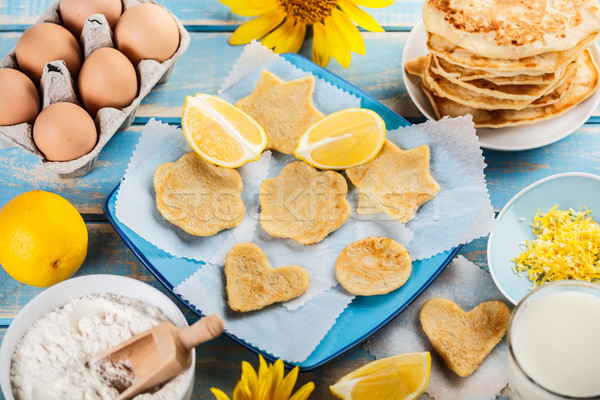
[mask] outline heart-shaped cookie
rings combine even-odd
[[[226,289],[230,308],[236,311],[248,311],[257,310],[274,303],[290,300],[303,294],[310,285],[310,277],[307,271],[298,265],[289,265],[272,269],[265,254],[257,245],[247,242],[236,244],[228,251],[225,260]]]
[[[424,303],[420,311],[419,316],[422,327],[430,342],[449,368],[461,377],[466,377],[474,372],[505,334],[511,312],[510,308],[503,301],[488,301],[480,304],[468,312],[463,311],[459,306],[452,301],[444,298],[431,298]]]

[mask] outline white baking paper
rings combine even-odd
[[[512,307],[496,287],[489,273],[461,256],[457,256],[446,268],[431,285],[407,308],[385,327],[373,336],[364,344],[364,348],[377,358],[381,358],[411,352],[429,351],[431,355],[431,371],[426,393],[436,400],[493,400],[508,383],[506,356],[506,337],[501,341],[484,361],[478,370],[468,377],[462,378],[447,368],[442,359],[438,356],[421,327],[418,314],[424,302],[433,297],[443,297],[453,301],[464,310],[468,311],[484,301],[500,300]]]
[[[272,267],[295,264],[306,268],[311,277],[311,285],[304,295],[282,305],[278,304],[256,313],[269,332],[281,325],[281,315],[290,315],[290,327],[310,321],[310,326],[285,337],[286,349],[288,340],[299,345],[286,352],[285,360],[303,361],[324,336],[351,299],[350,295],[341,296],[336,286],[334,266],[340,251],[351,242],[369,236],[389,237],[405,245],[415,259],[426,258],[488,233],[495,220],[483,177],[484,162],[470,118],[455,118],[387,132],[387,137],[403,148],[412,148],[425,143],[430,145],[432,153],[431,168],[442,189],[435,199],[421,208],[416,218],[406,226],[382,214],[366,216],[355,214],[358,191],[351,184],[348,198],[353,210],[352,216],[344,225],[318,244],[305,246],[290,239],[273,238],[263,231],[258,221],[258,187],[263,180],[277,175],[286,164],[294,160],[293,156],[267,151],[258,160],[238,168],[244,182],[243,199],[248,213],[240,225],[210,237],[193,237],[163,219],[156,209],[152,181],[154,170],[162,163],[175,161],[191,149],[180,130],[152,120],[144,129],[117,194],[116,215],[119,220],[143,238],[172,256],[205,261],[213,265],[199,268],[191,278],[174,290],[203,312],[208,312],[205,308],[218,309],[226,304],[226,295],[223,290],[214,291],[215,265],[223,266],[226,251],[239,242],[252,241],[264,250]],[[219,93],[221,97],[232,103],[252,92],[263,69],[267,69],[287,81],[309,74],[256,43],[247,46]],[[360,106],[359,99],[321,79],[316,77],[314,104],[324,115],[341,109]],[[263,333],[250,329],[233,333],[277,356],[284,357],[273,348],[281,346],[279,334],[261,338]],[[229,313],[224,316],[226,324],[240,318],[240,314]],[[217,297],[194,301],[198,293],[209,293]],[[326,304],[327,312],[314,312],[316,304]],[[251,319],[253,313],[244,316]]]
[[[274,305],[257,311],[241,313],[232,311],[227,304],[225,298],[225,281],[222,267],[211,264],[206,264],[190,277],[176,287],[174,291],[205,314],[216,313],[224,317],[226,331],[277,358],[292,362],[302,362],[309,356],[332,326],[339,315],[351,301],[353,297],[343,290],[337,287],[315,297],[299,309],[289,310],[279,305]]]

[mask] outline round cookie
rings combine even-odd
[[[345,289],[352,294],[364,296],[386,294],[404,285],[410,276],[412,269],[412,259],[407,250],[400,244],[388,238],[376,237],[368,237],[349,244],[342,251],[338,257],[335,269],[336,278]]]

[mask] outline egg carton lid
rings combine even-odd
[[[32,137],[32,124],[26,123],[9,126],[0,126],[0,147],[8,147],[7,142],[37,156],[45,168],[63,178],[71,178],[86,175],[92,170],[99,153],[109,140],[117,131],[130,126],[143,99],[155,85],[166,81],[170,75],[176,62],[189,46],[190,36],[180,21],[172,12],[153,0],[124,0],[124,10],[139,4],[150,3],[158,5],[166,9],[174,19],[179,29],[180,40],[178,49],[172,57],[160,63],[153,60],[141,60],[136,69],[139,85],[138,95],[129,106],[119,109],[106,107],[100,110],[94,120],[99,135],[97,144],[90,153],[74,160],[57,162],[46,160],[36,147]],[[56,61],[46,64],[40,84],[43,108],[58,101],[68,101],[78,104],[74,89],[74,83],[63,61]],[[99,13],[88,17],[80,39],[82,53],[86,58],[94,49],[102,47],[114,47],[112,33],[104,16]],[[59,13],[59,0],[57,0],[35,23],[51,22],[63,26]],[[0,68],[18,68],[15,56],[16,45],[9,53],[0,60]]]

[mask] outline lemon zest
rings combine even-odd
[[[537,237],[533,240],[526,240],[521,243],[522,253],[512,259],[514,271],[519,274],[525,272],[535,288],[547,282],[565,279],[571,279],[591,282],[600,280],[600,225],[593,221],[590,215],[592,211],[584,206],[578,211],[571,208],[567,210],[559,210],[556,204],[551,210],[544,214],[538,209],[531,224],[533,232]]]

